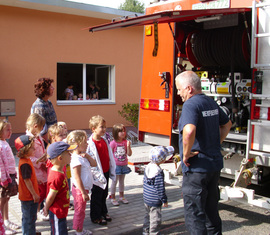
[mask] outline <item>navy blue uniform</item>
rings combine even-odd
[[[218,182],[221,168],[223,168],[223,157],[221,153],[220,136],[219,126],[227,124],[229,120],[226,114],[222,111],[213,99],[203,94],[197,94],[188,99],[184,104],[179,122],[179,147],[181,159],[183,161],[183,151],[182,134],[184,126],[188,124],[192,124],[196,126],[196,134],[194,143],[191,151],[199,151],[199,154],[188,159],[190,165],[188,168],[182,161],[181,163],[183,174],[183,181],[182,190],[184,199],[185,213],[185,220],[187,228],[191,234],[221,234],[221,221],[218,212],[217,206],[219,198]]]

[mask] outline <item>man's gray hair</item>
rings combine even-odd
[[[194,88],[195,90],[200,91],[201,89],[201,81],[197,74],[195,72],[191,71],[187,71],[183,72],[178,75],[177,74],[176,80],[181,80],[181,82],[184,88],[185,87],[190,86]]]

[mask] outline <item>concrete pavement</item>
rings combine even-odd
[[[126,176],[125,183],[125,196],[128,200],[130,204],[124,204],[120,203],[120,206],[113,206],[108,198],[107,203],[109,214],[112,218],[112,222],[110,222],[105,226],[93,224],[90,219],[90,206],[89,202],[87,203],[86,216],[84,224],[84,228],[90,230],[95,234],[100,235],[108,234],[113,235],[123,234],[127,233],[132,234],[132,231],[137,230],[142,227],[143,223],[144,213],[145,213],[144,208],[142,192],[143,192],[142,184],[143,180],[143,175],[140,175],[134,172],[134,166],[129,166],[132,168],[132,172]],[[183,201],[181,195],[181,190],[178,186],[166,184],[166,190],[168,198],[169,206],[170,207],[162,209],[162,217],[163,221],[182,217],[184,213],[183,208]],[[17,196],[10,198],[9,211],[10,220],[18,224],[21,224],[21,205]],[[143,161],[148,159],[148,153],[151,146],[147,145],[137,145],[132,147],[133,154],[130,159],[137,160],[141,158]],[[44,235],[50,234],[50,225],[48,221],[36,221],[36,228]],[[72,228],[72,223],[74,211],[70,210],[67,219],[70,229],[69,234],[75,234],[75,232]],[[162,168],[168,168],[169,164],[164,164]],[[21,230],[18,230],[18,234],[21,234]],[[116,195],[118,198],[118,190]]]

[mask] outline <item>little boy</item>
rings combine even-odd
[[[161,169],[160,165],[166,161],[166,157],[174,153],[174,149],[172,146],[166,147],[160,146],[156,146],[151,149],[149,155],[151,162],[146,166],[144,175],[143,184],[143,196],[146,212],[144,219],[143,234],[159,234],[160,229],[161,225],[161,211],[162,203],[164,207],[168,207],[167,196],[166,196],[163,170]]]
[[[69,191],[67,179],[63,169],[66,164],[70,164],[71,158],[71,150],[75,150],[77,147],[77,145],[69,145],[63,141],[59,141],[51,144],[47,150],[48,159],[49,158],[53,165],[49,173],[48,178],[47,184],[48,194],[46,200],[45,206],[43,209],[45,216],[49,214],[50,221],[51,227],[51,235],[57,235],[59,234],[64,235],[68,234],[66,218],[68,213],[70,199],[69,195]]]
[[[59,123],[55,123],[55,124],[49,127],[48,132],[48,136],[49,144],[56,143],[54,142],[64,141],[64,140],[67,136],[67,134],[64,128],[60,125],[57,124]],[[47,175],[49,175],[49,173],[53,165],[49,159],[48,160],[46,155],[46,160],[47,160],[46,164],[47,170]],[[66,170],[66,166],[64,169],[64,173]]]
[[[97,163],[97,166],[91,168],[93,176],[93,185],[90,204],[90,217],[93,223],[101,225],[105,225],[113,219],[108,215],[108,210],[106,204],[106,199],[108,195],[109,176],[112,180],[116,180],[115,170],[116,166],[112,151],[106,139],[103,137],[106,132],[106,122],[104,118],[99,115],[92,117],[89,122],[89,127],[93,133],[89,138],[88,143],[88,147],[86,151],[89,155],[93,156]]]
[[[15,140],[15,146],[18,152],[17,156],[20,158],[19,163],[19,198],[21,202],[22,216],[22,234],[41,234],[36,232],[35,224],[37,217],[37,211],[38,205],[40,198],[39,193],[38,184],[34,168],[31,160],[30,159],[34,154],[35,149],[34,146],[34,138],[27,135],[22,135]]]

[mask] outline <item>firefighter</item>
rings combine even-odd
[[[198,76],[193,71],[186,71],[176,76],[176,85],[178,94],[184,103],[181,116],[179,122],[179,148],[181,159],[181,163],[183,174],[183,182],[182,189],[184,202],[185,222],[187,229],[191,234],[222,234],[222,224],[219,216],[218,209],[219,192],[218,183],[220,175],[220,171],[223,167],[223,157],[220,151],[222,142],[228,134],[232,124],[228,117],[211,98],[203,94],[201,88],[201,82]]]

